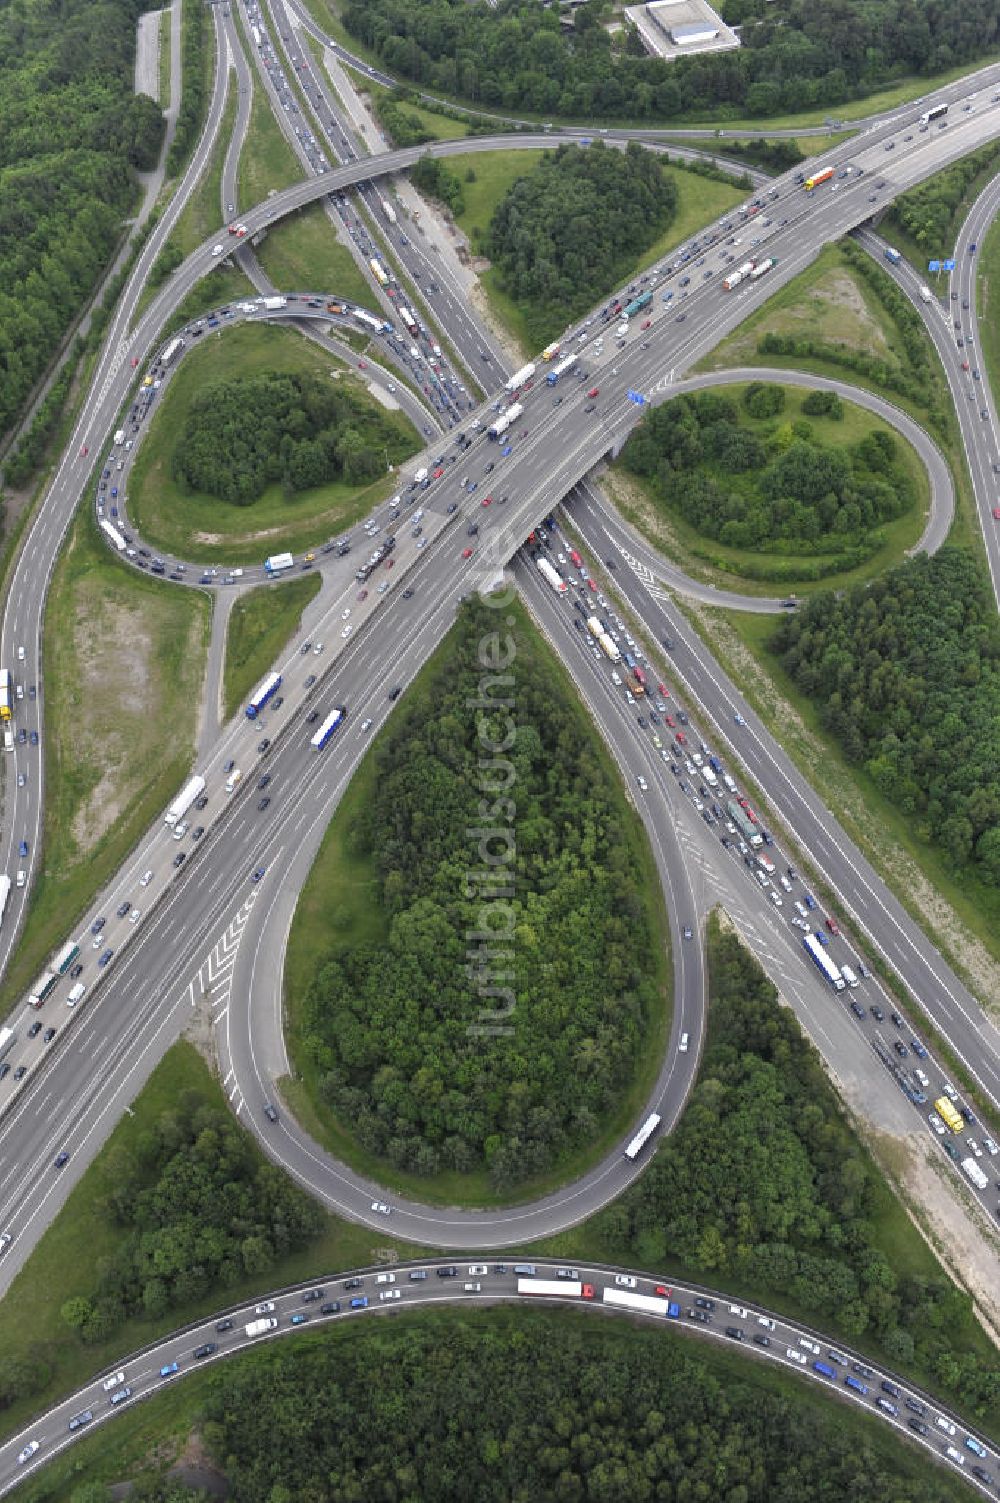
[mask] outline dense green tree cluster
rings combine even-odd
[[[447,204],[453,215],[458,216],[464,212],[465,202],[460,179],[442,159],[424,156],[415,165],[411,172],[411,178],[415,186],[425,193]]]
[[[698,1503],[837,1503],[865,1499],[903,1503],[955,1503],[955,1480],[924,1463],[871,1446],[868,1425],[852,1417],[849,1444],[835,1408],[808,1407],[775,1390],[749,1361],[736,1373],[665,1331],[523,1310],[381,1323],[366,1332],[277,1345],[215,1379],[205,1410],[202,1437],[231,1480],[233,1503],[369,1503],[373,1500],[432,1500],[436,1503]]]
[[[162,118],[153,100],[132,94],[136,19],[144,5],[136,0],[25,0],[0,10],[0,434],[9,427],[114,250],[135,194],[131,168],[154,165],[162,135]]]
[[[993,142],[935,173],[924,183],[918,185],[896,199],[892,207],[892,216],[922,249],[933,255],[950,255],[954,243],[956,215],[967,210],[966,195],[969,188],[981,174],[993,170],[1000,155],[1000,143]]]
[[[677,206],[677,185],[663,174],[661,160],[633,142],[623,154],[598,142],[588,149],[570,145],[544,155],[532,171],[516,181],[494,212],[484,247],[497,266],[502,288],[523,308],[562,327],[628,274],[641,254],[671,222]]]
[[[173,475],[184,487],[240,505],[251,505],[271,483],[280,483],[290,494],[335,481],[363,485],[386,472],[386,462],[399,462],[414,451],[403,430],[364,394],[342,382],[322,383],[303,373],[262,372],[254,376],[216,382],[194,396],[173,460]]]
[[[915,498],[913,481],[892,435],[879,429],[847,448],[829,448],[815,439],[808,423],[777,424],[758,433],[742,423],[735,400],[714,392],[685,394],[649,411],[626,445],[622,460],[632,472],[650,481],[657,497],[701,533],[733,548],[799,554],[822,554],[852,546],[874,546],[871,530],[912,508]],[[782,387],[754,382],[746,391],[744,404],[749,415],[758,420],[778,417],[785,402]]]
[[[167,161],[167,171],[175,175],[183,166],[191,152],[203,124],[207,104],[204,53],[212,35],[208,7],[200,0],[184,0],[182,18],[181,98],[174,134]]]
[[[418,691],[407,698],[376,749],[375,795],[351,833],[351,846],[374,862],[385,939],[336,954],[319,970],[304,1006],[303,1046],[320,1067],[322,1096],[365,1148],[415,1173],[488,1169],[498,1189],[546,1170],[563,1154],[589,1142],[633,1078],[655,1006],[651,926],[621,794],[593,742],[593,733],[558,671],[518,613],[509,629],[492,609],[471,603]],[[494,757],[483,749],[491,735],[502,745],[511,731],[506,710],[478,710],[487,652],[497,630],[514,653],[509,682],[490,689],[492,699],[514,699],[512,743]],[[489,900],[475,872],[492,870],[511,896]],[[510,863],[486,867],[487,855],[508,852]],[[502,925],[500,936],[488,949],[485,925]],[[505,1030],[482,1036],[482,1026]]]
[[[824,722],[851,761],[862,764],[885,796],[910,818],[916,831],[942,848],[957,868],[972,862],[985,883],[1000,886],[1000,632],[989,586],[974,558],[962,551],[947,547],[934,557],[915,557],[868,585],[841,595],[815,595],[792,620],[783,621],[771,644],[797,685],[817,703]]]
[[[101,1266],[93,1297],[73,1296],[61,1307],[64,1320],[86,1340],[103,1341],[129,1316],[157,1317],[197,1300],[210,1290],[221,1291],[250,1275],[265,1275],[277,1258],[301,1247],[321,1230],[322,1216],[317,1206],[278,1169],[262,1160],[251,1142],[230,1116],[206,1104],[196,1092],[186,1092],[173,1111],[164,1112],[132,1153],[119,1149],[108,1171],[107,1213],[128,1234]]]
[[[433,133],[413,111],[405,109],[399,99],[392,94],[380,93],[375,98],[375,109],[380,123],[393,145],[402,148],[421,144],[434,138]]]
[[[896,76],[939,71],[988,54],[998,41],[999,0],[827,0],[823,5],[797,0],[728,0],[722,8],[726,19],[742,27],[739,50],[668,61],[648,56],[630,28],[621,40],[604,27],[605,6],[594,0],[573,12],[574,26],[567,34],[561,24],[562,11],[545,0],[502,0],[493,8],[460,0],[348,0],[342,14],[347,29],[375,52],[392,74],[483,107],[581,120],[610,119],[668,120],[688,114],[724,119],[744,114],[760,117],[821,106],[835,107]]]
[[[891,1364],[908,1367],[985,1415],[1000,1411],[1000,1366],[978,1359],[965,1341],[975,1324],[970,1298],[948,1280],[899,1276],[892,1266],[892,1250],[880,1247],[873,1230],[890,1193],[848,1126],[816,1053],[787,1009],[779,1007],[774,986],[733,935],[714,936],[710,951],[710,1033],[697,1084],[678,1126],[662,1143],[642,1180],[598,1220],[623,1258],[655,1269],[679,1262],[711,1283],[721,1282],[779,1305],[789,1299],[821,1328],[876,1342]]]

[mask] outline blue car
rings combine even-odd
[[[807,909],[812,910],[817,906],[816,901],[812,894],[808,892],[804,894],[804,901]]]
[[[179,1371],[178,1363],[175,1361],[161,1367],[160,1372],[161,1379],[175,1374]]]
[[[28,842],[24,839],[22,839],[19,844],[19,854],[22,858],[26,858],[29,853],[29,849]]]
[[[99,967],[105,967],[111,960],[113,956],[113,950],[107,949],[100,955],[98,962]]]
[[[922,1059],[927,1057],[927,1053],[926,1049],[918,1039],[914,1038],[911,1041],[911,1046],[915,1055]]]
[[[306,1323],[309,1318],[306,1313],[298,1312],[293,1314],[290,1321],[291,1325],[296,1326]]]
[[[512,444],[508,443],[502,450],[501,453],[502,457],[507,457],[511,454],[512,450]]]

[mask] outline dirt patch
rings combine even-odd
[[[196,995],[196,1004],[182,1032],[182,1037],[194,1046],[205,1061],[214,1077],[218,1079],[220,1075],[216,1033],[213,1024],[209,995],[205,994],[199,998]]]

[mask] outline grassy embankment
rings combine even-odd
[[[34,878],[31,907],[23,935],[2,989],[9,999],[29,985],[53,945],[67,937],[68,928],[121,863],[146,826],[171,799],[191,765],[212,608],[204,595],[167,586],[120,564],[99,541],[91,516],[83,514],[75,521],[54,572],[44,619],[45,663],[45,823],[42,844],[24,864]],[[33,705],[26,698],[21,723],[31,728]]]

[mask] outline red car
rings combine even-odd
[[[669,696],[669,691],[663,682],[659,682],[657,686],[659,694],[665,698]]]
[[[481,504],[482,507],[487,507],[492,504],[493,499],[492,495],[487,495],[482,499]]]
[[[582,1286],[581,1291],[582,1298],[587,1299],[593,1299],[595,1291],[593,1285],[584,1283]]]
[[[433,479],[437,479],[441,477],[444,472],[442,467],[438,467],[433,470],[432,477]]]
[[[595,386],[588,391],[587,396],[592,399],[597,397],[599,393],[600,388]]]
[[[89,449],[86,444],[81,447],[80,453],[80,457],[85,457],[89,454]]]
[[[363,589],[359,592],[357,597],[358,601],[363,601],[367,598],[368,594],[368,589]]]
[[[683,745],[686,744],[686,736],[684,732],[678,731],[675,735],[675,741],[679,744]]]
[[[676,723],[673,716],[669,714],[664,716],[665,723],[671,728],[675,728]]]
[[[992,510],[992,515],[995,520],[1000,520],[1000,506],[994,506]]]
[[[832,935],[837,936],[840,934],[839,926],[836,920],[829,916],[825,921],[826,927]]]
[[[655,1295],[661,1297],[667,1298],[672,1294],[672,1289],[661,1284],[655,1285]]]
[[[363,360],[359,360],[358,365],[359,370],[367,369],[367,363]]]
[[[595,592],[597,591],[597,586],[595,582],[592,578],[588,577],[586,582],[589,589]]]
[[[391,557],[387,559],[385,567],[388,570],[395,566],[394,565],[395,560]]]
[[[642,330],[648,330],[651,326],[651,319],[646,319],[641,326]]]
[[[468,547],[463,550],[462,555],[462,559],[469,559],[472,555],[473,551],[471,547]]]

